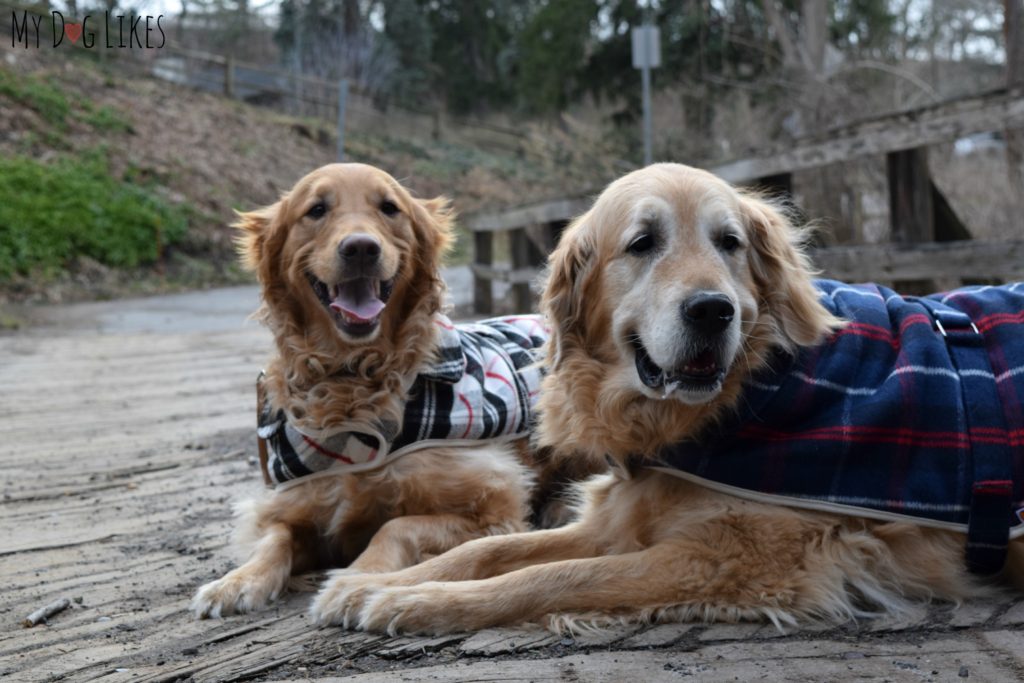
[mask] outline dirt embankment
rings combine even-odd
[[[190,229],[178,243],[164,249],[160,263],[128,271],[110,268],[94,259],[74,255],[58,273],[22,272],[0,285],[0,301],[50,300],[61,301],[200,287],[246,279],[234,263],[231,229],[233,210],[269,204],[306,172],[335,160],[336,132],[328,121],[292,118],[269,110],[151,78],[123,74],[115,62],[103,65],[57,50],[13,50],[0,45],[0,72],[8,87],[0,89],[0,153],[45,163],[100,152],[117,181],[142,186],[173,205],[187,207]],[[528,153],[503,152],[422,140],[388,138],[365,129],[346,132],[347,160],[371,163],[389,171],[420,196],[449,195],[461,214],[577,192],[600,186],[613,174],[614,158],[599,164],[572,151],[572,140],[552,128],[547,139],[535,140],[543,134],[536,125],[523,131],[527,146],[536,142]],[[462,239],[453,258],[466,259],[468,250]]]

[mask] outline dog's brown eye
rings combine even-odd
[[[655,239],[653,235],[649,233],[643,233],[632,240],[627,247],[627,252],[634,255],[640,255],[649,251],[655,247]]]
[[[327,206],[323,201],[315,203],[307,212],[305,216],[314,219],[318,219],[323,217],[327,211]]]
[[[735,235],[730,233],[726,233],[719,238],[719,248],[728,253],[734,253],[741,245],[739,238]]]
[[[401,212],[396,204],[388,200],[383,200],[380,205],[379,208],[381,212],[390,217],[395,215]]]

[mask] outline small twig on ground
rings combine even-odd
[[[32,613],[23,621],[23,625],[30,628],[47,621],[51,617],[67,609],[71,604],[69,598],[61,598],[39,609]]]

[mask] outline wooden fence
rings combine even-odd
[[[762,187],[774,192],[791,193],[793,172],[870,156],[885,157],[889,189],[892,244],[830,247],[813,252],[814,261],[826,276],[844,280],[900,283],[909,291],[934,287],[945,290],[962,282],[986,282],[1024,278],[1024,241],[998,242],[975,241],[930,176],[927,162],[928,146],[975,134],[1024,127],[1024,89],[1004,89],[854,123],[741,159],[709,168],[711,172],[732,183]],[[592,195],[540,202],[499,212],[472,216],[466,222],[474,237],[474,309],[483,315],[493,311],[492,282],[501,281],[511,283],[515,310],[528,310],[533,305],[530,285],[538,276],[546,254],[552,249],[567,222],[590,207]],[[494,265],[493,236],[506,231],[510,239],[511,265]]]
[[[94,48],[86,48],[84,39],[72,43],[66,36],[58,47],[53,47],[52,24],[48,15],[41,15],[35,9],[7,7],[0,14],[0,33],[12,38],[2,48],[25,50],[21,44],[16,45],[12,13],[16,13],[21,23],[22,12],[27,12],[31,29],[31,49],[49,50],[58,58],[72,51],[76,57],[95,59],[116,73],[153,77],[199,90],[215,93],[296,116],[325,119],[335,126],[339,118],[339,82],[214,53],[175,47],[169,34],[162,47],[146,49],[105,49],[103,36],[96,35]],[[408,140],[434,140],[459,145],[527,155],[521,131],[492,121],[448,114],[440,105],[435,108],[417,108],[385,101],[351,86],[346,101],[344,125],[347,130]],[[32,16],[39,17],[40,47],[35,48],[35,28],[32,23]]]

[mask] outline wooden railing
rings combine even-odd
[[[1024,89],[995,91],[850,124],[742,159],[713,166],[708,170],[728,181],[790,194],[793,172],[870,156],[885,157],[889,183],[892,244],[837,247],[815,251],[814,259],[826,276],[844,280],[906,283],[906,289],[950,287],[961,282],[1024,279],[1024,242],[975,242],[928,173],[927,146],[974,134],[1024,127]],[[527,310],[532,306],[530,285],[541,271],[544,258],[569,220],[587,210],[597,190],[587,196],[557,199],[470,217],[465,223],[474,235],[475,310],[484,315],[494,310],[492,282],[511,282],[515,310]],[[494,265],[493,240],[498,232],[509,232],[511,265]]]

